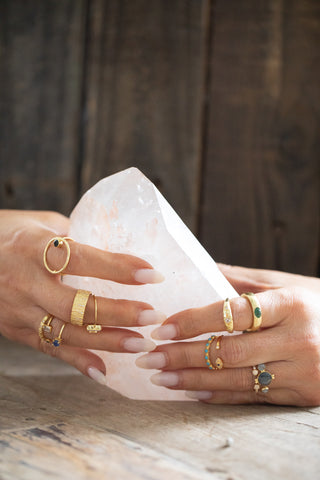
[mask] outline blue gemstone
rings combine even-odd
[[[264,385],[265,386],[270,384],[272,379],[272,377],[270,373],[268,372],[263,372],[259,375],[258,380],[260,385]]]
[[[53,341],[53,345],[56,347],[60,346],[60,341],[56,339]]]
[[[53,243],[55,247],[58,247],[59,245],[59,240],[57,239],[55,239]]]
[[[210,365],[210,362],[209,361],[205,362],[208,364],[206,365]]]

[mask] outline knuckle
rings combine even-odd
[[[233,369],[231,370],[230,371],[230,379],[232,387],[237,390],[241,391],[245,391],[249,389],[251,385],[248,376],[246,369]]]
[[[234,337],[229,337],[225,343],[226,347],[223,352],[223,357],[224,361],[232,366],[235,366],[244,361],[246,357],[246,351],[245,344],[240,338]]]

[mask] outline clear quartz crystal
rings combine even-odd
[[[100,296],[145,301],[168,316],[185,309],[203,306],[227,297],[231,298],[238,295],[218,269],[213,260],[186,226],[154,185],[137,168],[129,168],[100,181],[83,196],[71,214],[71,221],[69,235],[76,241],[113,252],[132,254],[144,259],[164,275],[165,279],[162,283],[135,286],[118,284],[114,282],[99,279],[71,276],[64,277],[64,282],[76,288],[87,289]],[[133,399],[178,400],[188,400],[183,391],[176,391],[153,385],[149,379],[157,371],[141,369],[135,365],[135,359],[142,354],[114,353],[96,351],[106,364],[108,386],[121,394]],[[134,328],[148,338],[156,326]],[[207,339],[212,332],[209,332],[198,339]]]

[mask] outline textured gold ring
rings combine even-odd
[[[226,328],[229,333],[233,333],[233,317],[229,298],[227,298],[224,300],[223,309],[223,318]]]
[[[44,250],[43,257],[43,262],[45,267],[49,273],[54,274],[63,274],[64,270],[65,270],[69,263],[71,254],[70,249],[70,247],[68,241],[73,241],[73,239],[69,237],[53,237],[47,244]],[[67,254],[66,259],[62,267],[61,268],[56,270],[51,268],[48,264],[47,257],[47,252],[51,245],[52,245],[57,248],[61,248],[65,245]]]
[[[261,327],[262,321],[262,315],[260,303],[257,297],[254,293],[248,292],[250,293],[244,293],[240,296],[246,298],[249,302],[252,310],[253,316],[253,321],[252,326],[248,329],[247,329],[243,332],[252,332],[256,331]]]
[[[71,311],[71,314],[70,321],[72,325],[81,326],[83,325],[83,320],[87,303],[89,298],[92,292],[88,291],[79,289],[76,293],[73,303]]]

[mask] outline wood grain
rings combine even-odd
[[[319,170],[320,90],[320,3],[316,0],[300,0],[259,2],[248,0],[241,2],[216,0],[214,14],[214,32],[210,68],[211,76],[209,96],[210,100],[207,129],[207,147],[204,162],[202,208],[200,235],[202,241],[217,260],[229,263],[280,269],[312,275],[316,274],[319,261],[319,195],[320,179]]]
[[[47,1],[34,0],[26,2],[21,0],[8,1],[0,1],[0,149],[0,204],[1,208],[52,209],[68,213],[75,202],[77,189],[76,180],[80,107],[82,78],[82,59],[84,38],[83,17],[85,0]]]
[[[174,479],[242,480],[280,478],[286,480],[313,480],[317,478],[320,465],[319,453],[320,441],[320,408],[309,409],[269,406],[216,406],[204,405],[197,402],[153,402],[129,400],[79,374],[63,363],[0,337],[0,478],[4,480],[57,478],[57,471],[62,479],[76,478],[83,479],[125,478],[161,480],[171,475]],[[230,436],[234,441],[233,445],[227,448],[226,441]]]
[[[205,62],[208,0],[193,1],[177,0],[173,2],[160,0],[112,1],[94,0],[90,2],[86,81],[86,124],[83,134],[83,154],[82,190],[86,189],[101,178],[131,166],[139,167],[161,190],[187,223],[194,229],[196,222],[198,200],[203,90]]]

